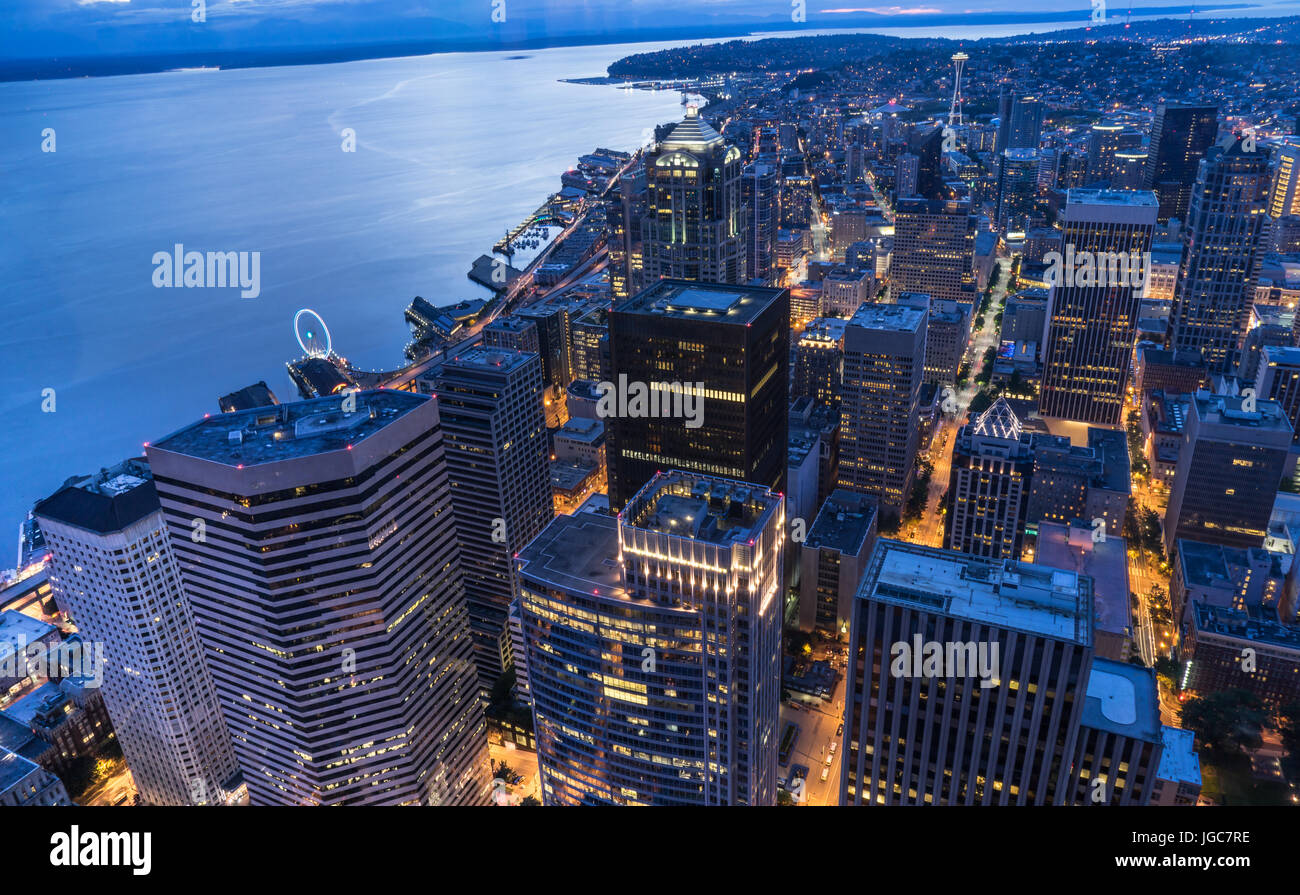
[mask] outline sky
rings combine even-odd
[[[1025,13],[1025,0],[906,0],[900,5],[874,4],[869,0],[0,0],[0,60],[180,52],[197,49],[241,49],[275,47],[307,47],[336,43],[361,44],[419,40],[474,43],[567,38],[617,33],[621,37],[662,28],[773,25],[814,28],[903,25],[939,15],[973,22],[998,13]],[[1069,17],[1086,20],[1091,0],[1041,0],[1029,6],[1036,13],[1069,10]],[[1185,5],[1189,0],[1135,0],[1143,6]],[[195,21],[197,4],[203,4],[203,21]],[[805,22],[795,21],[801,3]]]

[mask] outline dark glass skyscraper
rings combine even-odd
[[[1192,186],[1196,178],[1199,162],[1213,143],[1217,129],[1217,107],[1213,106],[1161,103],[1157,110],[1150,136],[1150,146],[1143,188],[1154,190],[1159,201],[1158,222],[1165,223],[1172,219],[1185,220],[1190,203]]]
[[[781,493],[784,489],[787,421],[789,297],[787,290],[762,287],[724,286],[666,280],[615,306],[609,316],[612,392],[600,416],[608,416],[608,460],[610,505],[620,509],[656,472],[675,469],[757,483]],[[680,413],[658,414],[658,407],[676,400]],[[688,418],[693,403],[699,402],[697,420]],[[646,401],[636,400],[643,388]]]

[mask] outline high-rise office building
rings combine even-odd
[[[894,513],[900,512],[912,485],[919,442],[918,403],[923,382],[928,310],[901,304],[863,304],[845,328],[839,479],[839,486],[873,496]]]
[[[1035,210],[1040,157],[1036,149],[1006,149],[999,155],[995,218],[998,226],[1005,230],[1025,231]]]
[[[935,300],[926,294],[902,292],[896,298],[897,303],[928,310],[927,324],[925,368],[925,382],[951,386],[955,381],[961,361],[969,342],[971,315],[971,305],[949,300]]]
[[[721,135],[700,116],[695,108],[689,106],[685,120],[676,125],[646,158],[647,210],[642,226],[644,283],[648,286],[665,278],[734,284],[747,282],[745,221],[742,196],[743,160],[740,151],[727,143]]]
[[[1111,179],[1112,188],[1120,190],[1139,190],[1143,188],[1149,157],[1149,153],[1140,149],[1125,149],[1115,153],[1113,161],[1113,175]]]
[[[889,267],[890,295],[895,298],[904,291],[929,294],[933,299],[972,302],[974,298],[973,258],[976,226],[967,200],[902,199],[897,203],[892,254]]]
[[[1064,271],[1062,279],[1050,287],[1047,320],[1042,341],[1044,360],[1040,401],[1041,415],[1104,425],[1119,425],[1141,302],[1141,267],[1154,230],[1157,205],[1154,194],[1143,192],[1077,189],[1069,191],[1063,215],[1063,242],[1068,258],[1089,260],[1093,275],[1085,276],[1082,260]]]
[[[777,274],[777,239],[780,221],[780,194],[779,171],[775,165],[765,162],[756,162],[745,167],[742,182],[742,199],[745,209],[746,251],[747,255],[746,272],[750,279],[757,279],[770,286]],[[626,297],[615,294],[616,299]]]
[[[1261,148],[1247,153],[1244,141],[1239,137],[1228,147],[1212,147],[1201,162],[1191,198],[1184,240],[1184,254],[1170,326],[1170,346],[1176,350],[1200,350],[1211,373],[1230,372],[1237,364],[1241,340],[1246,331],[1268,236],[1265,194],[1268,184],[1268,153]]]
[[[546,425],[542,409],[540,360],[537,355],[501,349],[471,348],[450,358],[435,375],[434,384],[445,448],[447,472],[460,554],[460,565],[482,691],[488,694],[503,670],[509,605],[515,591],[513,558],[554,516],[551,488]]]
[[[127,461],[93,475],[76,478],[36,506],[35,515],[52,555],[53,582],[59,604],[68,608],[83,640],[97,644],[105,657],[103,695],[121,748],[143,801],[151,805],[222,804],[238,787],[239,769],[181,580],[175,552],[170,544],[151,470],[142,459]]]
[[[1000,397],[980,415],[960,429],[954,443],[945,519],[945,546],[958,552],[994,559],[1019,559],[1033,468],[1032,435],[1026,432],[1004,398]]]
[[[1069,787],[1061,800],[1066,804],[1089,805],[1144,806],[1150,804],[1157,787],[1157,776],[1164,750],[1163,731],[1154,669],[1098,656],[1091,663],[1083,696],[1083,707],[1070,766]]]
[[[1072,766],[1093,650],[1093,580],[1071,572],[1008,559],[992,560],[884,539],[878,541],[853,609],[846,688],[844,757],[841,773],[841,804],[895,805],[904,804],[1063,804],[1073,800],[1075,781]]]
[[[1196,178],[1199,162],[1213,143],[1217,132],[1217,107],[1213,106],[1160,103],[1151,129],[1147,167],[1143,187],[1155,192],[1159,201],[1158,221],[1163,224],[1172,219],[1185,221],[1191,198],[1191,188]]]
[[[1293,442],[1300,442],[1300,347],[1267,345],[1260,349],[1258,365],[1253,378],[1255,391],[1258,398],[1277,402],[1282,408],[1293,428]]]
[[[855,596],[875,544],[878,531],[878,508],[873,498],[843,489],[836,489],[829,494],[818,512],[799,551],[800,570],[798,616],[800,630],[820,631],[836,639],[847,635]]]
[[[436,399],[411,393],[381,389],[221,415],[185,427],[147,448],[169,535],[225,719],[253,804],[484,804],[489,781],[486,735],[460,574]]]
[[[782,497],[762,487],[681,472],[656,475],[616,518],[586,511],[556,518],[518,557],[521,583],[519,609],[532,697],[543,798],[545,804],[770,805],[776,802],[785,511]]]
[[[843,353],[844,333],[848,323],[847,319],[819,317],[810,322],[800,335],[794,349],[794,366],[790,398],[808,397],[820,403],[837,407],[840,402],[843,374]]]
[[[1267,206],[1269,216],[1275,220],[1288,216],[1300,216],[1300,138],[1293,137],[1277,146],[1274,157],[1274,175],[1270,185]]]
[[[1278,403],[1249,397],[1214,395],[1202,390],[1193,397],[1168,503],[1165,528],[1166,549],[1171,553],[1178,538],[1243,548],[1261,546],[1267,533],[1272,509],[1292,441],[1292,426]]]
[[[1000,90],[999,103],[999,123],[995,152],[1000,153],[1006,149],[1037,149],[1040,144],[1044,105],[1038,97],[1017,94],[1003,86]]]
[[[1089,182],[1104,181],[1113,186],[1117,171],[1117,155],[1121,152],[1138,148],[1141,144],[1141,136],[1122,125],[1103,122],[1093,125],[1089,133],[1088,160]]]
[[[639,161],[620,177],[617,191],[607,200],[606,211],[610,230],[608,250],[611,294],[616,301],[638,292],[643,284],[643,249],[642,226],[647,209],[648,197],[647,181],[644,161]]]
[[[664,280],[612,308],[609,316],[612,386],[598,412],[607,419],[610,506],[621,508],[658,471],[673,469],[756,482],[778,492],[784,491],[789,355],[789,294],[785,289],[720,285]]]

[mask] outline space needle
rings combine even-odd
[[[948,122],[949,126],[962,126],[961,95],[961,80],[964,63],[970,58],[966,53],[959,51],[952,55],[951,59],[954,64],[955,73],[954,82],[954,89]]]

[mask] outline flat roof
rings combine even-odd
[[[1253,616],[1246,611],[1200,602],[1193,602],[1192,624],[1198,633],[1215,634],[1239,640],[1266,644],[1294,651],[1300,651],[1300,628],[1282,624],[1277,621]]]
[[[765,287],[724,285],[700,282],[665,279],[652,285],[614,307],[614,312],[622,314],[643,314],[684,319],[723,322],[734,324],[749,324],[784,293],[785,289]]]
[[[574,514],[556,517],[516,556],[516,566],[521,574],[562,588],[610,597],[627,596],[618,560],[618,523],[614,517],[594,512],[579,512]]]
[[[1176,543],[1177,560],[1180,566],[1183,580],[1186,584],[1204,587],[1234,587],[1232,576],[1228,567],[1223,546],[1189,539],[1178,539]]]
[[[861,305],[849,319],[850,325],[875,330],[884,330],[904,332],[912,332],[917,331],[928,310],[900,304],[882,304],[869,302]]]
[[[603,421],[599,419],[580,417],[570,417],[563,427],[556,433],[555,437],[564,439],[592,444],[600,442],[604,435],[604,426]]]
[[[1090,670],[1081,722],[1092,729],[1108,731],[1150,742],[1160,742],[1161,729],[1154,671],[1146,667],[1095,657]]]
[[[856,597],[922,608],[973,621],[1087,645],[1092,644],[1092,579],[1074,572],[1013,560],[989,560],[951,551],[885,539],[879,540],[868,572]]]
[[[1194,733],[1190,730],[1172,727],[1165,725],[1161,730],[1164,747],[1156,775],[1160,779],[1200,786],[1202,781],[1199,759],[1194,747]]]
[[[1255,402],[1255,411],[1242,410],[1244,398],[1240,396],[1218,395],[1202,390],[1194,394],[1193,403],[1199,417],[1207,423],[1243,429],[1292,432],[1292,427],[1279,403],[1269,400],[1259,400]]]
[[[1088,188],[1070,188],[1067,194],[1067,205],[1095,205],[1156,208],[1159,204],[1154,193],[1148,190],[1119,190]]]
[[[58,631],[54,625],[31,617],[15,610],[0,612],[0,662],[14,654],[20,646],[24,648]]]
[[[7,749],[0,748],[0,793],[6,792],[40,767],[33,762]]]
[[[1035,559],[1039,564],[1073,571],[1093,579],[1095,629],[1123,634],[1130,623],[1130,599],[1127,548],[1125,538],[1108,535],[1104,541],[1094,541],[1091,527],[1080,527],[1051,522],[1041,522],[1038,527]]]
[[[861,551],[867,535],[876,519],[878,511],[875,500],[865,495],[844,489],[836,489],[830,493],[823,504],[805,541],[805,546],[812,548],[832,548],[846,555],[858,555]]]
[[[56,493],[38,503],[33,511],[35,515],[101,534],[118,531],[159,509],[160,506],[149,465],[141,458],[127,460],[92,475],[69,478]]]
[[[538,355],[531,352],[523,352],[508,348],[477,345],[448,357],[441,366],[440,372],[445,373],[456,369],[467,370],[480,370],[504,373],[509,373],[526,364]]]
[[[356,411],[345,413],[341,404],[350,395],[337,395],[206,418],[165,437],[154,444],[153,448],[229,466],[251,466],[343,450],[360,442],[433,398],[403,391],[382,389],[355,393]]]
[[[7,705],[0,713],[11,720],[29,726],[35,717],[45,706],[49,699],[61,699],[65,696],[58,684],[51,680],[47,680],[42,684]]]

